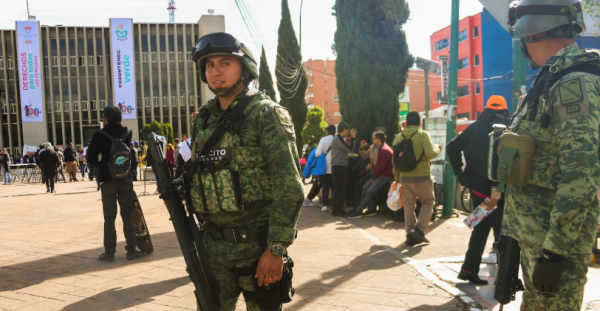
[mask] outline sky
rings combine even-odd
[[[274,70],[277,45],[277,32],[281,16],[281,0],[176,0],[175,23],[196,23],[202,14],[207,14],[209,9],[214,9],[214,14],[225,16],[226,31],[234,35],[249,46],[258,60],[260,53],[260,43],[264,44],[270,69]],[[83,26],[108,26],[109,18],[123,17],[132,18],[134,22],[161,23],[169,22],[167,9],[168,0],[29,0],[29,13],[44,25]],[[404,27],[410,52],[415,56],[430,58],[430,36],[436,31],[450,25],[451,0],[407,0],[411,11],[410,18]],[[335,59],[331,49],[336,28],[336,19],[331,14],[335,0],[303,0],[302,51],[303,59]],[[15,20],[27,20],[27,11],[26,0],[0,0],[0,29],[15,29]],[[236,6],[237,1],[243,1],[250,7],[260,29],[260,33],[249,33]],[[460,6],[460,19],[482,12],[482,5],[476,0],[462,0]],[[299,28],[300,4],[302,0],[289,0],[290,11],[297,37]]]

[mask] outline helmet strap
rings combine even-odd
[[[220,97],[227,96],[231,94],[240,84],[245,82],[247,80],[246,77],[245,73],[246,71],[244,70],[241,75],[237,82],[230,87],[226,88],[227,87],[218,88],[214,89],[209,86],[208,86],[211,91],[216,95]]]
[[[526,44],[525,45],[525,40],[522,39],[520,48],[525,58],[529,61],[531,70],[535,70],[541,68],[541,66],[535,63],[532,58],[528,51]]]

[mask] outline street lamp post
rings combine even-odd
[[[426,118],[429,118],[430,104],[430,98],[429,89],[428,76],[429,72],[437,72],[438,63],[434,61],[428,60],[417,56],[416,61],[417,68],[424,70],[425,78],[425,102]]]
[[[299,43],[300,51],[301,51],[302,33],[302,12],[303,0],[301,0],[300,10],[300,14],[299,31]]]

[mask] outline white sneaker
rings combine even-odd
[[[306,199],[305,199],[303,203],[303,207],[312,207],[314,204],[312,200]]]
[[[323,206],[321,210],[323,212],[327,212],[328,211],[328,207],[327,206]]]

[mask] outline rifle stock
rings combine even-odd
[[[215,295],[207,275],[212,275],[211,267],[206,257],[201,255],[206,255],[202,241],[202,237],[195,221],[193,212],[187,213],[184,205],[175,188],[171,183],[171,179],[167,164],[159,142],[165,147],[167,143],[158,136],[154,134],[148,134],[149,150],[152,155],[157,174],[156,179],[161,191],[161,197],[164,201],[172,221],[175,231],[186,265],[186,269],[195,287],[194,293],[196,297],[198,307],[200,311],[217,311],[220,309],[218,299]]]
[[[507,304],[515,300],[516,292],[525,290],[524,289],[522,282],[519,278],[520,254],[521,250],[517,240],[507,236],[501,236],[500,242],[493,244],[498,245],[497,249],[498,271],[495,286],[494,298],[502,305]]]

